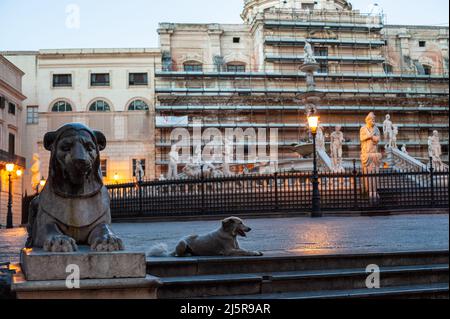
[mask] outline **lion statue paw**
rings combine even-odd
[[[52,252],[73,252],[78,250],[78,248],[76,242],[73,238],[63,235],[56,235],[49,237],[45,242],[43,247],[45,251]]]
[[[124,246],[122,240],[118,237],[114,235],[110,234],[107,234],[95,239],[91,245],[91,249],[92,251],[103,252],[108,252],[119,251],[124,250]]]

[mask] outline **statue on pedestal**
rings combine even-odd
[[[393,130],[393,124],[391,120],[391,116],[388,114],[387,113],[385,121],[383,123],[383,131],[384,139],[385,141],[389,141],[389,139]]]
[[[342,132],[341,131],[341,125],[340,127],[339,125],[335,127],[335,131],[330,135],[331,143],[331,155],[333,167],[334,172],[343,172],[342,157],[343,153],[342,148],[344,141],[344,136]]]
[[[40,164],[41,166],[40,158],[39,154],[35,153],[32,158],[33,158],[33,163],[30,170],[31,170],[32,175],[31,182],[32,188],[38,192],[40,184],[41,176],[41,169]]]
[[[123,250],[124,246],[121,239],[112,232],[111,227],[110,200],[108,191],[103,184],[100,166],[100,152],[106,148],[106,137],[100,132],[94,131],[80,123],[71,123],[63,126],[56,131],[45,134],[44,139],[44,148],[51,152],[48,180],[44,188],[38,196],[34,198],[30,206],[28,230],[27,248],[41,248],[49,252],[72,252],[78,250],[78,245],[89,245],[92,250],[104,252]]]
[[[443,162],[441,158],[442,154],[442,147],[440,141],[439,133],[436,129],[431,136],[430,135],[428,143],[429,153],[429,157],[431,158],[433,166],[435,170],[441,170],[444,166]]]
[[[137,181],[141,181],[145,175],[143,167],[141,160],[136,160],[135,175]]]
[[[175,179],[179,178],[178,177],[178,168],[179,158],[178,147],[176,144],[172,145],[171,150],[169,153],[169,163],[167,177],[168,180]]]
[[[305,39],[304,52],[304,63],[307,64],[316,64],[317,62],[315,58],[313,49],[310,43],[306,40]]]
[[[378,150],[378,146],[380,142],[381,135],[380,131],[376,125],[376,115],[372,112],[365,118],[366,125],[362,127],[360,131],[361,153],[361,163],[364,174],[378,173],[381,165],[382,154]],[[371,198],[378,198],[377,189],[377,183],[376,178],[366,178],[365,183],[366,190]]]
[[[393,125],[391,130],[389,133],[389,143],[386,145],[390,148],[393,148],[397,149],[398,148],[397,141],[397,137],[399,133],[399,130],[397,125]]]
[[[325,137],[323,132],[323,128],[319,125],[317,129],[316,142],[316,147],[317,151],[324,151],[326,150],[325,145]]]
[[[409,153],[408,153],[406,144],[403,144],[402,149],[401,147],[401,151],[407,155],[409,155]]]

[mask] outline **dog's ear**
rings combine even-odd
[[[49,132],[45,134],[44,139],[44,147],[47,151],[51,151],[52,150],[52,146],[54,143],[57,136],[57,133],[55,132]]]
[[[99,131],[95,131],[93,132],[96,138],[97,143],[100,151],[102,151],[106,148],[106,144],[107,144],[105,135],[101,132]]]
[[[234,220],[232,218],[228,218],[222,221],[222,226],[225,231],[231,231],[233,227],[234,223]]]

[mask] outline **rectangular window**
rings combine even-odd
[[[16,114],[16,105],[14,103],[10,102],[9,104],[8,102],[8,113],[14,115]]]
[[[91,76],[91,86],[110,86],[110,74],[108,73],[92,73]]]
[[[38,124],[38,106],[27,106],[27,118],[26,123],[29,124]]]
[[[139,176],[137,176],[139,172],[137,170],[137,163],[138,159],[133,159],[132,161],[133,177],[135,177],[139,178]],[[145,159],[141,159],[140,161],[142,169],[140,178],[143,179],[145,176],[145,166],[146,162]]]
[[[240,43],[240,38],[238,37],[233,37],[233,43]]]
[[[10,155],[15,155],[15,135],[11,133],[9,133],[9,138],[8,151]]]
[[[325,63],[320,63],[319,66],[319,68],[317,72],[319,73],[326,74],[328,73],[328,63],[324,62]]]
[[[4,96],[0,96],[0,109],[4,109],[6,106],[6,98]]]
[[[129,73],[129,85],[132,86],[137,85],[135,86],[144,85],[148,85],[148,74],[146,73]]]
[[[184,67],[184,71],[187,72],[202,72],[203,70],[203,66],[200,64],[185,64]]]
[[[107,159],[101,159],[100,162],[100,167],[102,174],[103,177],[107,177]]]
[[[328,48],[324,47],[315,47],[314,50],[314,55],[317,56],[328,56]]]
[[[426,47],[426,41],[419,41],[419,47]]]
[[[72,87],[72,75],[70,74],[54,74],[53,77],[53,87]]]
[[[246,69],[245,65],[227,65],[227,72],[236,72],[234,73],[241,72],[245,72],[246,70]]]
[[[315,6],[315,4],[313,3],[302,3],[301,7],[302,7],[303,10],[314,10]]]

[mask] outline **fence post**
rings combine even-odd
[[[278,211],[279,207],[279,201],[278,197],[279,197],[278,191],[279,193],[278,186],[278,174],[276,171],[274,174],[275,190],[275,210]]]
[[[435,198],[434,181],[434,173],[433,160],[431,156],[430,158],[430,170],[429,168],[430,176],[430,181],[431,203],[431,207],[434,207],[435,203]]]
[[[138,180],[138,184],[137,182],[138,187],[138,191],[139,207],[139,215],[142,216],[143,214],[143,203],[142,188],[142,184],[141,180]]]
[[[356,161],[357,160],[353,159],[353,173],[352,171],[353,179],[353,194],[354,208],[357,209],[358,209],[358,197],[357,180],[357,176]]]
[[[205,166],[201,165],[201,172],[200,176],[201,182],[201,213],[204,214],[205,212],[205,192],[204,171],[204,167]]]

